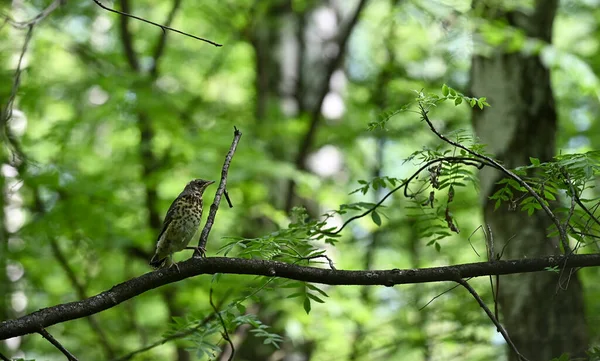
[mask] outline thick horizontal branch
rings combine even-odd
[[[258,275],[270,277],[278,277],[302,281],[333,285],[377,285],[392,286],[396,285],[445,281],[459,281],[459,279],[491,275],[500,275],[543,271],[548,267],[568,268],[600,266],[600,254],[585,255],[553,256],[543,258],[485,262],[431,268],[358,271],[324,269],[297,265],[274,261],[222,257],[194,258],[178,263],[178,267],[157,270],[117,285],[108,290],[86,299],[45,308],[14,320],[8,320],[0,323],[0,340],[31,333],[37,332],[41,329],[63,322],[89,316],[115,306],[147,291],[194,276],[219,273],[225,274]]]

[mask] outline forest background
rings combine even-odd
[[[148,265],[166,210],[188,181],[197,178],[220,180],[223,161],[232,144],[234,126],[242,132],[226,178],[232,209],[223,199],[208,240],[207,255],[272,260],[339,270],[409,269],[489,261],[502,252],[502,259],[522,259],[564,253],[597,254],[595,217],[598,156],[593,151],[599,142],[600,3],[596,0],[532,1],[289,0],[204,2],[120,0],[115,2],[19,1],[3,4],[0,22],[0,102],[2,106],[2,220],[0,242],[0,316],[0,321],[15,319],[42,308],[87,298],[152,270]],[[494,278],[479,277],[468,281],[505,326],[516,347],[510,347],[472,295],[452,282],[375,286],[335,286],[252,275],[206,274],[163,285],[97,314],[5,340],[0,345],[3,357],[43,360],[65,359],[59,348],[42,337],[51,335],[80,360],[155,360],[230,359],[234,347],[236,360],[518,360],[516,349],[530,360],[549,360],[567,352],[573,357],[598,357],[600,294],[598,267],[565,274],[542,266],[541,272]],[[466,162],[424,169],[406,193],[394,192],[373,212],[373,206],[429,160],[466,154],[434,133],[500,160],[510,169],[527,165],[547,171],[555,160],[564,183],[528,178],[565,225],[571,246],[561,244],[549,218],[535,201],[518,196],[519,184],[503,198],[497,176]],[[217,186],[213,185],[204,195],[205,220]],[[108,10],[115,9],[180,31],[184,34]],[[329,233],[368,209],[370,213],[349,223],[334,237]],[[177,262],[191,257],[191,250],[175,254]],[[443,178],[436,188],[436,171]]]

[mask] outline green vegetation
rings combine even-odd
[[[537,2],[359,0],[355,1],[278,0],[213,2],[122,0],[100,4],[195,36],[182,34],[104,9],[95,2],[34,1],[0,5],[0,64],[1,147],[0,321],[16,319],[43,308],[88,298],[153,270],[149,265],[167,208],[188,182],[196,177],[217,181],[204,194],[204,227],[236,126],[243,133],[228,169],[226,190],[233,207],[222,198],[206,247],[206,256],[281,262],[330,270],[333,278],[338,270],[402,270],[501,260],[598,253],[600,195],[595,188],[600,170],[599,80],[600,10],[589,0],[562,1],[553,20],[553,43],[531,36],[513,16],[534,14]],[[53,337],[79,360],[227,360],[234,345],[236,360],[510,360],[516,355],[473,296],[454,282],[380,283],[391,287],[304,282],[311,277],[270,277],[253,272],[210,273],[163,284],[98,313],[46,327],[48,335],[28,334],[0,342],[0,354],[15,360],[60,360],[66,357],[46,338]],[[476,95],[471,63],[502,53],[550,69],[558,126],[528,127],[510,121],[515,108],[534,113],[541,107],[537,82],[516,93],[507,91],[512,74],[500,74],[488,93]],[[560,280],[550,284],[570,292],[569,280],[581,285],[587,329],[582,330],[590,359],[599,360],[600,267],[565,268],[561,262],[536,269]],[[554,251],[510,253],[512,243],[535,242],[525,228],[503,229],[486,217],[504,212],[539,222]],[[494,314],[497,276],[465,279]],[[509,137],[513,144],[531,143],[534,150],[514,165],[499,144]],[[493,168],[503,175],[494,181],[480,181],[480,175]],[[174,254],[176,263],[192,257],[191,249]],[[506,327],[521,350],[521,331]],[[502,119],[485,129],[486,113]],[[548,157],[534,152],[547,146],[556,154]],[[504,325],[507,310],[502,303],[497,316]],[[556,143],[536,141],[549,131]],[[575,358],[552,351],[547,352],[561,361]],[[175,269],[158,270],[170,278]],[[498,142],[480,140],[490,133]],[[219,48],[194,36],[224,45]],[[189,245],[198,244],[200,230]],[[541,359],[522,351],[529,360]]]

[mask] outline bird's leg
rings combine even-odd
[[[169,264],[168,268],[170,268],[174,266],[175,266],[175,267],[180,274],[181,272],[178,265],[176,264],[178,263],[173,262],[172,255],[168,257],[168,260]]]
[[[199,256],[201,258],[206,258],[206,251],[203,247],[199,247],[187,247],[184,249],[189,249],[194,250],[194,252],[193,257],[196,258]]]

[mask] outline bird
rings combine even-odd
[[[189,243],[200,226],[203,205],[202,195],[206,188],[210,185],[214,183],[214,181],[199,179],[194,179],[187,184],[184,189],[173,202],[169,208],[164,219],[161,232],[158,236],[156,250],[149,263],[154,269],[173,265],[172,257],[173,253],[186,249]]]

